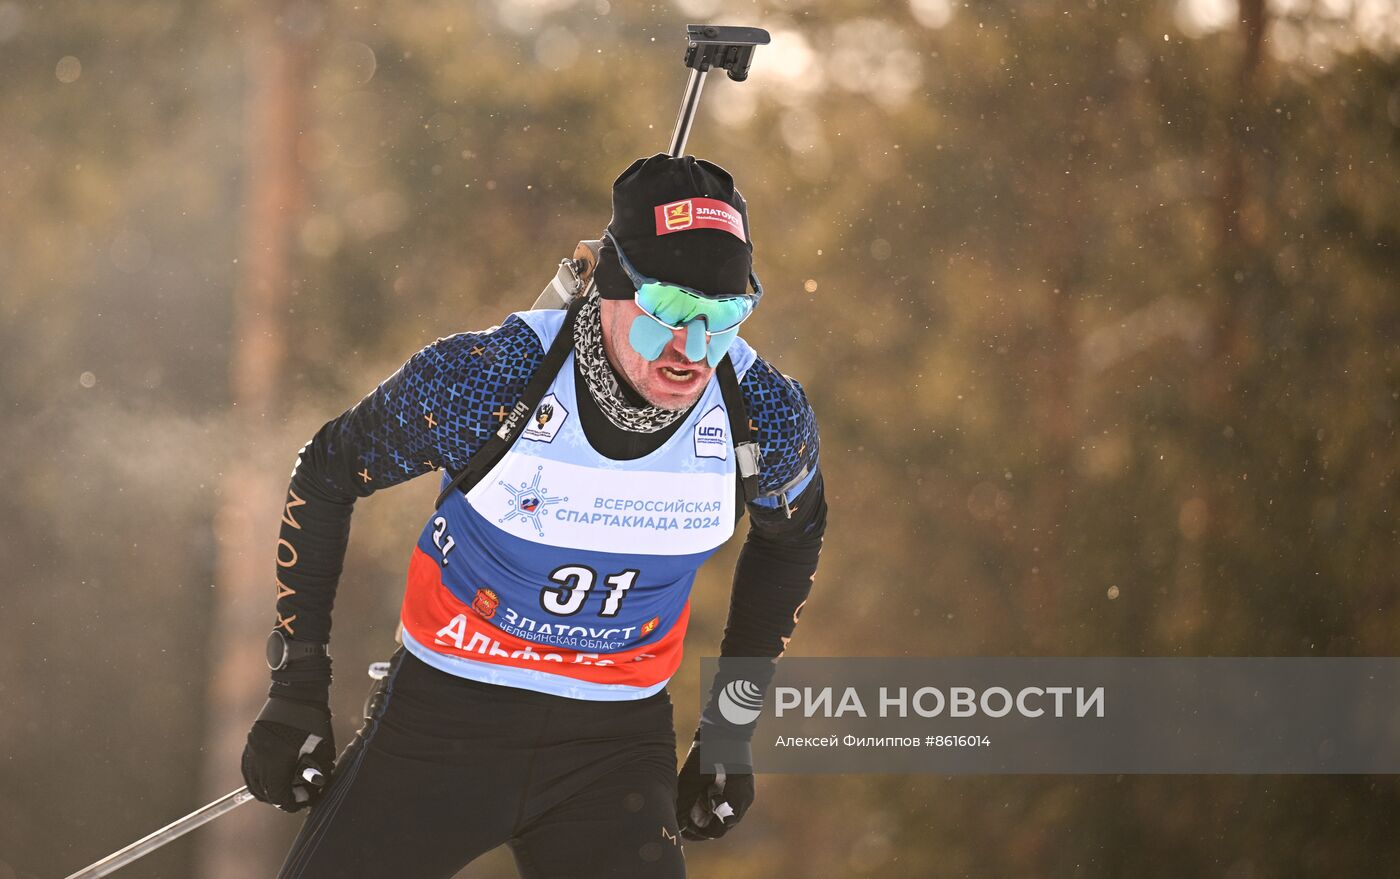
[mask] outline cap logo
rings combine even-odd
[[[661,210],[664,217],[665,232],[676,231],[688,228],[693,224],[693,207],[691,199],[662,206]],[[665,234],[662,230],[658,229],[658,234]]]
[[[708,198],[692,198],[660,205],[655,208],[656,234],[660,236],[690,229],[709,228],[728,232],[742,241],[746,241],[742,216],[734,207],[724,201]]]

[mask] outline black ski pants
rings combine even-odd
[[[329,789],[311,811],[282,868],[280,879],[440,879],[449,879],[474,858],[501,844],[510,845],[523,879],[633,879],[681,879],[686,871],[675,814],[676,765],[672,707],[666,690],[645,699],[625,702],[589,702],[461,679],[431,667],[401,648],[395,656],[377,707],[339,760]]]

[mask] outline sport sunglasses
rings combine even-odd
[[[712,296],[685,286],[667,282],[645,276],[635,269],[614,237],[605,231],[604,236],[611,241],[618,255],[620,263],[635,289],[634,300],[644,313],[667,330],[674,331],[685,329],[697,319],[704,321],[706,342],[713,336],[733,333],[743,321],[749,317],[764,293],[758,278],[751,272],[749,277],[754,293],[740,295]]]

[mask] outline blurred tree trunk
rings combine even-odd
[[[1238,11],[1242,44],[1237,79],[1237,94],[1233,111],[1227,120],[1222,153],[1218,199],[1220,234],[1218,245],[1224,296],[1221,301],[1223,308],[1218,324],[1217,367],[1215,394],[1216,402],[1226,402],[1233,373],[1247,353],[1248,338],[1242,311],[1248,300],[1247,261],[1263,233],[1257,226],[1262,212],[1248,202],[1248,154],[1251,128],[1260,100],[1258,84],[1267,11],[1265,0],[1240,0]]]
[[[1080,276],[1086,242],[1073,206],[1080,204],[1080,182],[1072,177],[1062,203],[1069,209],[1058,220],[1050,265],[1046,270],[1049,300],[1039,346],[1031,362],[1034,401],[1031,422],[1036,440],[1036,479],[1032,480],[1028,501],[1029,534],[1024,538],[1022,563],[1024,594],[1029,600],[1022,605],[1025,630],[1046,641],[1033,647],[1046,650],[1053,636],[1035,622],[1058,612],[1071,565],[1067,535],[1073,502],[1073,456],[1081,432],[1078,414],[1078,338],[1075,328],[1075,297],[1081,285]]]
[[[1196,485],[1184,483],[1176,499],[1181,537],[1176,563],[1178,604],[1169,618],[1177,636],[1206,637],[1204,569],[1216,563],[1212,559],[1237,557],[1240,553],[1231,547],[1234,529],[1245,527],[1251,515],[1237,467],[1213,453],[1222,436],[1233,436],[1248,418],[1252,406],[1240,384],[1258,357],[1258,332],[1270,282],[1267,266],[1270,258],[1260,245],[1267,237],[1267,207],[1250,174],[1251,161],[1259,155],[1265,134],[1261,129],[1263,42],[1268,22],[1267,0],[1241,0],[1238,6],[1239,44],[1233,101],[1223,123],[1215,207],[1218,226],[1215,262],[1216,281],[1212,307],[1215,337],[1208,363],[1200,370],[1193,396],[1203,415],[1196,438],[1198,459],[1219,468]]]
[[[272,625],[274,604],[273,569],[279,507],[285,485],[289,454],[269,441],[280,434],[278,381],[286,372],[287,347],[284,325],[292,279],[292,241],[304,196],[297,147],[306,107],[309,50],[306,37],[316,23],[307,20],[309,6],[269,0],[248,7],[246,37],[247,78],[244,206],[239,282],[235,292],[234,325],[230,341],[230,379],[237,458],[226,463],[215,520],[217,539],[217,600],[210,647],[211,679],[207,707],[207,741],[203,785],[206,800],[240,785],[239,761],[247,731],[265,696],[267,679],[262,653],[263,638]],[[204,832],[198,873],[207,879],[274,875],[285,853],[276,842],[289,820],[269,807],[255,803],[218,820]]]

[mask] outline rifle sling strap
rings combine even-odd
[[[761,448],[754,438],[739,382],[730,358],[727,354],[721,361],[716,370],[722,396],[729,418],[731,435],[735,452],[737,475],[742,488],[744,501],[749,504],[758,497],[761,467]]]
[[[573,344],[573,326],[585,300],[579,296],[568,308],[564,322],[533,376],[501,425],[470,458],[464,468],[458,472],[440,494],[434,507],[438,509],[455,490],[469,490],[501,459],[526,426],[528,417],[540,403],[572,350]]]

